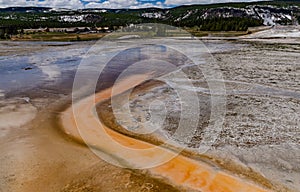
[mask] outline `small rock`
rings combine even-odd
[[[27,67],[23,69],[27,71],[28,70],[32,70],[34,68],[30,67]]]

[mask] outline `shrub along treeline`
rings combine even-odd
[[[26,21],[7,19],[0,19],[0,26],[13,27],[15,27],[19,29],[30,29],[47,28],[47,27],[51,28],[55,28],[74,27],[87,27],[92,26],[91,24],[83,22],[68,22],[50,21]]]
[[[250,27],[259,26],[263,24],[263,21],[261,20],[249,18],[239,18],[235,17],[231,18],[216,18],[204,19],[190,20],[182,22],[178,22],[162,21],[156,19],[142,18],[137,18],[127,17],[124,15],[123,17],[113,18],[107,17],[103,18],[101,22],[88,23],[86,22],[62,22],[53,20],[43,21],[25,21],[9,19],[0,19],[0,26],[2,26],[10,28],[9,32],[13,32],[14,35],[18,30],[23,29],[27,29],[48,28],[57,28],[80,27],[109,27],[110,29],[114,29],[114,26],[126,26],[130,24],[149,23],[162,23],[171,25],[179,27],[187,27],[191,28],[195,27],[200,30],[205,31],[246,31]]]
[[[261,20],[249,18],[213,18],[211,19],[203,20],[201,24],[200,25],[200,30],[205,31],[247,31],[248,27],[250,27],[259,26],[263,24],[263,21]]]

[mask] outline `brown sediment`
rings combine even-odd
[[[28,192],[37,191],[66,191],[80,192],[84,191],[111,192],[129,192],[142,191],[157,192],[161,191],[172,192],[177,192],[182,190],[177,189],[169,184],[155,178],[150,177],[144,173],[133,170],[124,169],[112,165],[100,159],[84,147],[76,143],[71,139],[64,137],[60,137],[63,135],[59,121],[58,114],[70,106],[71,97],[67,96],[59,99],[55,95],[47,93],[34,92],[30,94],[31,102],[34,106],[39,107],[36,118],[18,130],[10,130],[9,135],[1,138],[1,140],[0,191]],[[20,104],[24,103],[27,108],[29,104],[19,99],[15,103]],[[47,94],[47,99],[38,100]],[[62,86],[59,86],[59,91],[62,92]],[[12,102],[6,99],[6,101]]]
[[[112,87],[95,94],[95,97],[91,96],[83,99],[66,110],[61,117],[63,128],[66,133],[72,137],[88,144],[120,159],[125,160],[123,166],[131,165],[133,167],[141,168],[150,164],[155,160],[165,163],[156,167],[154,166],[147,169],[151,175],[163,177],[176,186],[182,186],[191,189],[210,192],[214,191],[218,192],[223,191],[256,191],[269,191],[250,181],[228,173],[203,162],[194,160],[179,154],[178,155],[172,151],[165,148],[155,146],[155,145],[126,136],[112,130],[100,122],[94,112],[95,103],[98,103],[112,97]],[[114,85],[114,95],[119,94],[144,82],[150,75],[135,75],[125,79],[121,82]],[[73,110],[81,113],[73,113]]]
[[[248,167],[243,166],[231,161],[230,159],[223,159],[215,158],[207,154],[200,154],[192,150],[186,149],[180,152],[181,155],[197,160],[199,159],[209,164],[213,164],[213,165],[230,172],[253,181],[254,183],[258,183],[267,188],[277,191],[291,191],[284,186],[279,184],[273,183],[259,173]],[[105,125],[111,129],[123,135],[150,143],[157,146],[162,145],[166,145],[164,140],[167,138],[162,138],[162,135],[154,133],[148,134],[140,134],[132,132],[124,128],[119,124],[118,124],[112,108],[111,99],[107,99],[97,104],[97,111],[100,121]],[[160,81],[151,79],[142,83],[134,88],[131,92],[130,99],[135,99],[137,95],[143,94],[146,92],[151,91],[151,89],[164,85],[164,83]],[[120,105],[124,104],[123,97],[121,93],[120,95],[116,96],[119,104]],[[167,146],[170,150],[174,149],[174,146]],[[117,98],[120,97],[120,99]]]

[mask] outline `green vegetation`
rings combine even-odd
[[[40,33],[36,33],[19,35],[12,36],[11,40],[12,38],[13,40],[32,41],[64,41],[62,42],[71,41],[83,41],[96,40],[101,38],[106,34],[101,33],[91,34],[80,34],[72,33],[54,32],[38,32]]]
[[[258,19],[246,18],[233,17],[229,18],[215,17],[214,18],[202,19],[195,19],[180,21],[179,26],[192,28],[194,27],[202,31],[246,31],[250,27],[261,26],[263,23],[263,21]]]
[[[219,4],[182,6],[169,9],[147,8],[149,9],[120,9],[116,10],[112,9],[107,9],[106,12],[96,11],[92,9],[81,10],[57,11],[51,11],[50,8],[43,8],[31,7],[8,9],[0,9],[0,38],[7,39],[11,37],[11,35],[24,35],[23,29],[56,28],[83,27],[89,27],[93,28],[100,27],[106,27],[107,30],[112,31],[132,24],[149,23],[160,23],[190,29],[198,34],[204,34],[204,31],[247,31],[249,27],[261,26],[264,22],[258,18],[253,18],[246,15],[226,17],[218,16],[220,10],[216,10],[216,14],[212,14],[207,17],[200,17],[211,8],[233,7],[234,8],[244,8],[250,5],[261,5],[259,6],[269,5],[276,6],[280,8],[291,6],[300,6],[300,2],[295,0],[296,1],[272,1],[241,3],[231,3]],[[161,13],[163,17],[153,17],[151,18],[142,16],[144,13],[151,14]],[[295,17],[300,23],[300,13],[293,11]],[[158,31],[158,36],[164,36],[163,31]],[[289,24],[286,20],[282,20],[281,24]],[[84,17],[84,19],[76,19],[76,17]],[[185,17],[190,11],[192,13],[187,17]]]

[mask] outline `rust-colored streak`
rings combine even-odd
[[[245,179],[240,178],[233,174],[226,173],[222,170],[213,167],[200,161],[196,161],[184,156],[176,154],[170,150],[123,135],[112,130],[100,122],[93,111],[96,103],[100,102],[111,97],[112,93],[114,95],[119,94],[147,80],[150,75],[135,75],[123,80],[112,88],[100,92],[93,96],[88,97],[78,102],[64,112],[61,117],[63,126],[66,133],[75,138],[97,147],[134,165],[143,166],[153,162],[155,160],[162,162],[166,161],[164,164],[148,169],[151,174],[156,175],[163,176],[175,185],[189,188],[199,190],[203,192],[266,192],[267,190]],[[75,113],[73,115],[73,109]]]

